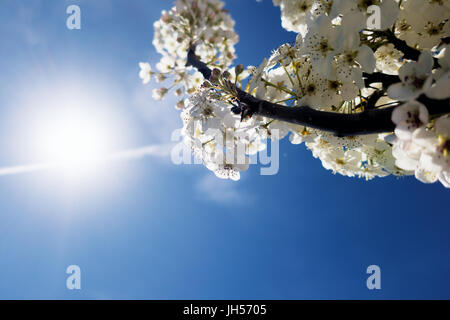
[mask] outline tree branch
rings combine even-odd
[[[292,107],[276,104],[256,98],[244,91],[236,87],[237,97],[246,110],[242,112],[251,116],[254,114],[278,120],[296,124],[325,131],[331,132],[338,136],[349,136],[389,132],[393,132],[395,128],[395,124],[391,120],[392,113],[396,106],[375,109],[368,107],[365,111],[351,114],[346,114],[334,112],[328,112],[316,110],[308,106]],[[450,99],[442,100],[432,100],[423,95],[416,100],[426,105],[430,115],[450,112],[449,107]],[[190,47],[188,54],[188,60],[186,65],[195,67],[209,81],[212,71],[206,64],[199,60],[195,53],[195,47]],[[367,82],[395,83],[400,81],[397,76],[392,76],[379,73],[375,73],[371,75],[365,75]],[[378,101],[370,102],[374,104]]]
[[[409,46],[406,41],[400,39],[395,36],[394,32],[390,31],[392,30],[388,30],[386,31],[380,31],[382,32],[380,33],[385,35],[387,40],[393,44],[396,49],[400,51],[404,54],[404,58],[410,60],[418,61],[421,51],[415,48]],[[434,58],[433,57],[434,63],[434,68],[439,68],[439,66],[438,59]],[[374,33],[377,34],[376,30]]]
[[[394,33],[391,31],[387,31],[387,40],[393,44],[396,49],[400,51],[404,54],[404,58],[411,60],[417,61],[418,60],[421,53],[420,50],[418,50],[409,46],[406,41],[400,39],[396,37]]]
[[[195,48],[196,47],[192,46],[191,47],[188,51],[187,60],[186,66],[192,66],[197,69],[200,73],[202,73],[204,78],[208,80],[210,79],[212,71],[211,70],[205,63],[199,60],[195,54]]]

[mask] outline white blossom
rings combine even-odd
[[[339,52],[340,48],[339,39],[339,30],[333,26],[330,17],[323,15],[317,18],[311,28],[306,35],[303,45],[299,53],[310,57],[313,69],[318,73],[324,76],[328,76],[332,60],[335,54]]]
[[[168,91],[168,89],[164,87],[160,87],[162,88],[154,89],[153,88],[152,95],[153,99],[158,100],[156,101],[162,100]]]
[[[149,83],[153,74],[153,72],[150,64],[148,63],[141,62],[139,65],[141,70],[140,71],[139,76],[142,80],[143,84],[145,84]]]
[[[376,68],[380,71],[384,73],[393,75],[397,75],[399,70],[402,65],[401,59],[403,54],[395,48],[393,44],[388,44],[379,47],[375,52],[376,64]]]
[[[402,2],[402,8],[396,26],[396,32],[400,38],[404,40],[412,47],[419,47],[422,49],[430,49],[439,43],[441,39],[449,36],[450,32],[450,24],[448,20],[450,9],[450,2],[447,0],[408,0]]]
[[[441,117],[436,120],[432,128],[427,128],[428,113],[425,111],[424,106],[416,102],[409,102],[408,104],[398,107],[393,114],[393,121],[397,124],[396,131],[397,138],[394,143],[393,150],[396,165],[403,170],[414,172],[416,178],[425,183],[433,183],[439,180],[445,187],[450,188],[450,118],[446,116]]]
[[[393,0],[373,0],[369,1],[365,0],[334,0],[330,15],[333,18],[343,14],[342,21],[345,23],[347,28],[352,31],[359,31],[366,27],[366,23],[370,15],[369,7],[374,5],[380,7],[381,19],[380,30],[384,30],[392,27],[398,15],[399,11],[398,4]]]
[[[433,67],[433,58],[430,52],[424,51],[420,56],[418,61],[409,62],[400,68],[399,72],[399,76],[402,82],[391,85],[388,90],[388,95],[393,99],[404,101],[415,99],[430,88],[433,80],[431,72]]]
[[[417,129],[427,124],[429,120],[428,115],[428,111],[426,107],[422,104],[416,101],[412,101],[400,106],[395,109],[392,115],[392,120],[396,125],[395,134],[401,139],[405,140],[410,139],[413,132]]]

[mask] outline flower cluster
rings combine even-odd
[[[409,62],[400,69],[400,77],[403,82],[391,85],[388,91],[389,95],[394,98],[409,101],[395,109],[392,115],[392,120],[396,125],[395,133],[397,138],[394,143],[393,152],[398,167],[415,173],[416,178],[425,183],[431,183],[438,180],[445,186],[450,188],[450,119],[447,115],[430,122],[427,108],[421,103],[415,100],[422,93],[431,98],[438,99],[445,99],[450,98],[450,69],[450,53],[448,45],[439,61],[441,67],[432,73],[432,66],[434,62],[431,54],[425,51],[420,56],[418,62]]]
[[[408,101],[416,98],[423,94],[433,99],[441,99],[439,100],[450,98],[450,93],[448,89],[450,88],[450,46],[446,46],[443,51],[442,57],[438,60],[440,67],[432,72],[434,61],[432,54],[425,50],[420,56],[417,62],[409,62],[403,65],[399,71],[399,76],[402,82],[391,85],[388,90],[388,95],[393,99],[404,101]]]
[[[426,106],[419,101],[435,99],[447,101],[450,97],[450,48],[442,41],[450,35],[448,16],[450,11],[449,0],[273,0],[273,4],[281,8],[282,27],[297,33],[296,42],[281,45],[257,67],[231,66],[237,36],[233,30],[233,22],[219,0],[179,0],[171,11],[163,12],[161,20],[155,23],[155,46],[162,56],[156,77],[163,81],[168,73],[175,76],[174,84],[182,86],[175,91],[180,95],[189,94],[188,98],[177,104],[182,111],[183,129],[185,140],[197,158],[220,178],[238,179],[241,172],[248,168],[250,156],[266,149],[266,139],[282,139],[287,136],[292,144],[304,143],[327,169],[343,175],[368,179],[390,175],[414,175],[423,182],[440,181],[449,188],[449,169],[450,121],[448,116],[431,117]],[[272,119],[256,114],[249,118],[239,100],[238,88],[259,99],[293,108],[305,106],[322,111],[347,114],[355,114],[371,109],[395,108],[391,118],[396,127],[395,133],[389,132],[346,137],[338,137],[329,132]],[[187,50],[192,44],[196,44],[196,55],[213,70],[211,79],[203,79],[201,74],[185,66]],[[145,84],[155,74],[149,65],[142,63],[140,76]],[[374,6],[379,10],[377,29],[369,26]],[[154,98],[162,98],[169,89],[162,88],[155,91]],[[411,51],[421,53],[417,61],[411,60]],[[389,79],[389,83],[377,80],[369,75],[384,76],[377,79]],[[406,45],[410,52],[403,51]]]
[[[448,37],[450,30],[449,14],[450,10],[450,2],[447,0],[408,0],[402,2],[402,9],[395,29],[400,38],[406,41],[410,46],[414,47],[418,46],[422,49],[430,49],[439,44],[442,38]]]
[[[162,57],[156,65],[157,72],[153,71],[149,63],[140,63],[140,76],[144,84],[148,83],[153,75],[159,83],[169,78],[174,82],[169,88],[165,87],[153,90],[153,98],[160,101],[173,87],[175,94],[181,98],[177,106],[181,110],[184,106],[184,96],[195,92],[203,80],[203,76],[192,68],[186,68],[186,60],[188,49],[191,45],[196,45],[196,54],[204,61],[219,68],[228,68],[235,56],[234,45],[238,42],[238,37],[234,30],[234,22],[231,17],[223,7],[224,3],[218,0],[177,0],[174,7],[168,11],[163,11],[160,19],[154,23],[154,35],[153,44]]]
[[[194,155],[210,170],[214,172],[217,177],[227,179],[238,180],[240,176],[239,172],[249,169],[249,158],[245,155],[252,152],[250,145],[254,142],[249,134],[253,126],[252,121],[245,123],[240,123],[240,117],[230,112],[228,104],[220,100],[216,92],[209,87],[209,85],[204,85],[201,89],[187,99],[186,104],[186,108],[182,111],[181,116],[183,123],[183,134],[185,138],[185,143],[190,146]]]
[[[296,32],[305,35],[309,30],[313,29],[314,20],[321,15],[325,15],[338,22],[343,21],[343,25],[347,27],[359,29],[358,31],[364,28],[370,14],[369,8],[374,5],[379,7],[382,14],[380,24],[380,29],[384,30],[391,27],[396,20],[399,10],[398,1],[392,0],[373,0],[369,1],[365,0],[273,0],[274,6],[280,6],[282,25],[286,30]]]
[[[386,46],[383,51],[382,47],[377,50],[380,57],[379,64],[366,36],[360,33],[363,27],[361,21],[366,18],[365,6],[360,6],[358,1],[341,1],[288,0],[273,2],[281,6],[283,26],[287,29],[298,33],[295,45],[285,44],[275,50],[268,60],[264,61],[252,78],[249,92],[260,98],[274,102],[294,106],[308,106],[319,110],[346,113],[363,112],[365,99],[375,90],[365,87],[363,73],[371,73],[389,63],[390,72],[397,72],[400,65],[398,52]],[[342,175],[362,177],[366,179],[393,174],[404,174],[395,165],[390,144],[385,139],[385,135],[372,134],[363,136],[337,137],[327,132],[287,123],[279,123],[285,133],[290,133],[290,141],[295,144],[304,142],[316,158],[320,159],[324,167]],[[398,6],[382,19],[390,22],[385,25],[390,28],[396,19],[391,15],[398,13]],[[392,5],[391,1],[379,1],[381,5]],[[384,104],[394,101],[386,97]],[[262,119],[263,124],[270,119]]]
[[[399,107],[394,111],[392,119],[397,125],[395,132],[397,137],[393,149],[393,154],[396,159],[396,165],[404,170],[410,171],[415,174],[416,178],[425,183],[432,183],[438,180],[446,187],[450,189],[450,117],[444,116],[436,119],[430,128],[428,111],[424,105],[416,101],[411,101]]]

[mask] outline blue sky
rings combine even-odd
[[[0,299],[381,299],[450,298],[450,217],[448,207],[449,193],[439,184],[425,185],[412,178],[384,178],[367,182],[330,174],[305,148],[282,141],[280,148],[280,172],[273,176],[260,176],[258,167],[253,167],[237,182],[217,180],[205,167],[189,165],[175,166],[165,154],[115,162],[75,172],[55,169],[17,175],[0,176]],[[47,160],[38,149],[39,125],[51,114],[67,104],[78,105],[88,115],[105,121],[114,138],[108,147],[113,152],[169,142],[171,131],[182,126],[178,113],[173,107],[174,97],[162,102],[153,101],[150,94],[154,84],[143,86],[138,77],[138,61],[158,62],[159,57],[152,46],[153,24],[162,10],[170,8],[171,1],[155,0],[111,1],[33,1],[3,0],[0,5],[0,147],[0,168],[37,163]],[[240,39],[237,49],[239,63],[257,66],[277,45],[295,40],[295,35],[282,30],[278,10],[270,1],[228,0],[227,7],[235,20]],[[71,4],[80,5],[82,13],[82,30],[66,29],[66,7]],[[366,288],[366,268],[373,264],[381,266],[382,290],[370,291]],[[73,264],[79,265],[82,273],[82,290],[66,289],[66,267]]]

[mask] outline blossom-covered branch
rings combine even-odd
[[[407,59],[417,61],[419,58],[421,51],[408,45],[406,41],[399,38],[395,36],[395,33],[390,30],[384,31],[371,31],[371,33],[374,37],[378,36],[384,38],[393,45],[395,49],[403,53],[404,59]],[[438,68],[439,66],[438,59],[434,58],[434,67]],[[445,39],[441,39],[442,43],[445,44]]]
[[[338,136],[351,136],[378,133],[393,132],[395,128],[395,124],[392,120],[392,113],[397,106],[391,107],[374,109],[376,103],[379,99],[370,100],[364,111],[350,114],[321,111],[306,106],[302,106],[294,108],[274,103],[256,98],[239,88],[235,88],[237,93],[237,99],[248,109],[246,114],[251,115],[255,114],[274,119],[334,133]],[[195,55],[195,47],[189,47],[187,58],[187,66],[194,66],[208,81],[211,77],[212,70]],[[427,105],[430,115],[445,113],[449,111],[449,100],[432,100],[423,95],[417,100],[421,101]],[[388,86],[393,83],[400,82],[399,77],[380,73],[375,73],[367,76],[368,82],[371,83],[381,82]],[[380,98],[375,91],[374,95]]]
[[[155,23],[154,46],[162,56],[154,72],[149,63],[140,63],[142,82],[147,83],[153,78],[165,85],[152,91],[154,98],[160,100],[171,91],[180,98],[175,107],[181,110],[183,140],[206,167],[221,178],[239,179],[240,173],[248,168],[247,156],[255,155],[266,148],[267,139],[277,140],[287,137],[292,144],[304,143],[321,162],[325,168],[346,176],[370,179],[375,177],[415,175],[418,180],[428,183],[438,181],[450,188],[450,48],[448,39],[450,35],[450,1],[410,0],[273,0],[273,4],[280,7],[282,27],[297,34],[295,43],[285,43],[274,50],[258,67],[238,65],[231,69],[238,37],[234,30],[234,22],[221,0],[176,0],[174,8],[163,12],[160,20]],[[373,23],[373,6],[379,7]]]

